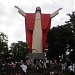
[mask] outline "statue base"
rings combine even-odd
[[[34,60],[35,56],[37,60],[38,56],[39,58],[44,60],[45,62],[45,54],[43,53],[28,53],[28,56],[29,60]]]

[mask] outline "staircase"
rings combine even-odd
[[[47,68],[42,68],[38,69],[34,68],[30,68],[26,70],[28,71],[27,72],[26,75],[48,75],[49,71]]]

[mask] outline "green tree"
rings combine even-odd
[[[67,20],[65,26],[71,30],[74,36],[75,36],[75,11],[73,12],[71,13],[73,14],[67,14],[70,18],[68,22]],[[75,59],[75,44],[72,44],[71,42],[72,48],[73,46],[73,51],[70,50],[69,57],[69,59],[73,62],[75,62],[73,59]],[[72,42],[75,42],[73,39]],[[75,39],[75,38],[74,37],[74,39]]]
[[[68,57],[68,59],[74,63],[75,63],[75,50],[74,50],[72,51],[71,51]]]
[[[15,58],[15,61],[24,60],[25,60],[25,58],[29,51],[27,43],[22,41],[18,41],[17,43],[12,43],[10,48],[10,52],[11,56],[13,59],[14,60]]]
[[[5,60],[6,59],[6,55],[8,50],[8,36],[2,32],[0,32],[0,57],[2,61],[2,59]]]
[[[48,32],[47,39],[48,49],[47,53],[47,57],[50,59],[58,59],[60,54],[61,57],[62,55],[64,60],[65,60],[68,52],[69,52],[68,56],[69,58],[68,59],[72,60],[70,59],[73,52],[73,56],[74,56],[75,52],[74,54],[75,50],[75,12],[72,12],[72,14],[68,14],[68,15],[70,18],[68,22],[67,20],[65,25],[57,26],[58,27],[54,27]],[[74,51],[72,52],[71,51],[72,49]],[[75,59],[74,58],[74,57],[71,58]]]
[[[74,48],[75,43],[75,39],[73,38],[75,38],[72,32],[70,31],[72,30],[68,30],[70,29],[64,26],[59,26],[57,27],[52,28],[52,29],[48,32],[47,41],[49,51],[48,52],[48,58],[53,59],[57,59],[58,60],[59,59],[59,55],[62,56],[62,55],[65,56],[67,49],[68,44],[70,47],[68,48]]]
[[[67,23],[65,24],[67,28],[68,27],[74,34],[75,36],[75,12],[72,12],[72,14],[66,14],[70,17],[69,21],[64,22]]]

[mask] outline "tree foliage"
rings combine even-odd
[[[22,41],[18,41],[17,43],[12,43],[10,49],[10,54],[13,60],[15,59],[15,61],[24,60],[25,60],[25,58],[29,51],[27,43]],[[11,53],[12,53],[12,54],[11,55]]]
[[[2,32],[0,32],[0,51],[5,50],[8,48],[8,36]]]
[[[69,21],[66,21],[66,25],[65,23],[66,27],[67,27],[72,31],[75,36],[75,12],[72,12],[72,14],[66,14],[70,17]]]
[[[47,42],[48,46],[47,57],[50,59],[59,59],[59,55],[62,56],[63,54],[63,59],[67,58],[65,56],[67,51],[71,52],[70,51],[71,49],[75,50],[75,13],[73,12],[71,16],[71,14],[67,14],[70,16],[69,22],[68,20],[65,25],[61,25],[61,26],[54,27],[50,30],[49,31],[47,37]]]
[[[8,36],[2,32],[0,32],[0,58],[1,60],[5,58],[8,50]]]

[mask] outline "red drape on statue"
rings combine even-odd
[[[26,31],[26,41],[28,42],[29,50],[30,54],[32,51],[32,36],[34,27],[35,19],[35,14],[31,14],[27,13],[26,16],[25,21],[26,19],[25,24],[26,29],[25,27]]]
[[[26,16],[25,21],[26,19],[25,23],[26,31],[26,40],[28,43],[29,48],[29,52],[32,52],[32,36],[34,27],[35,19],[35,14],[31,14],[27,13]],[[44,53],[46,46],[46,39],[47,33],[50,28],[51,24],[51,21],[50,14],[41,14],[41,22],[42,34],[42,38],[43,50]]]
[[[45,52],[45,47],[46,49],[47,43],[46,45],[47,34],[51,26],[51,21],[50,14],[41,14],[41,19],[42,31],[42,40],[43,48],[43,52]]]

